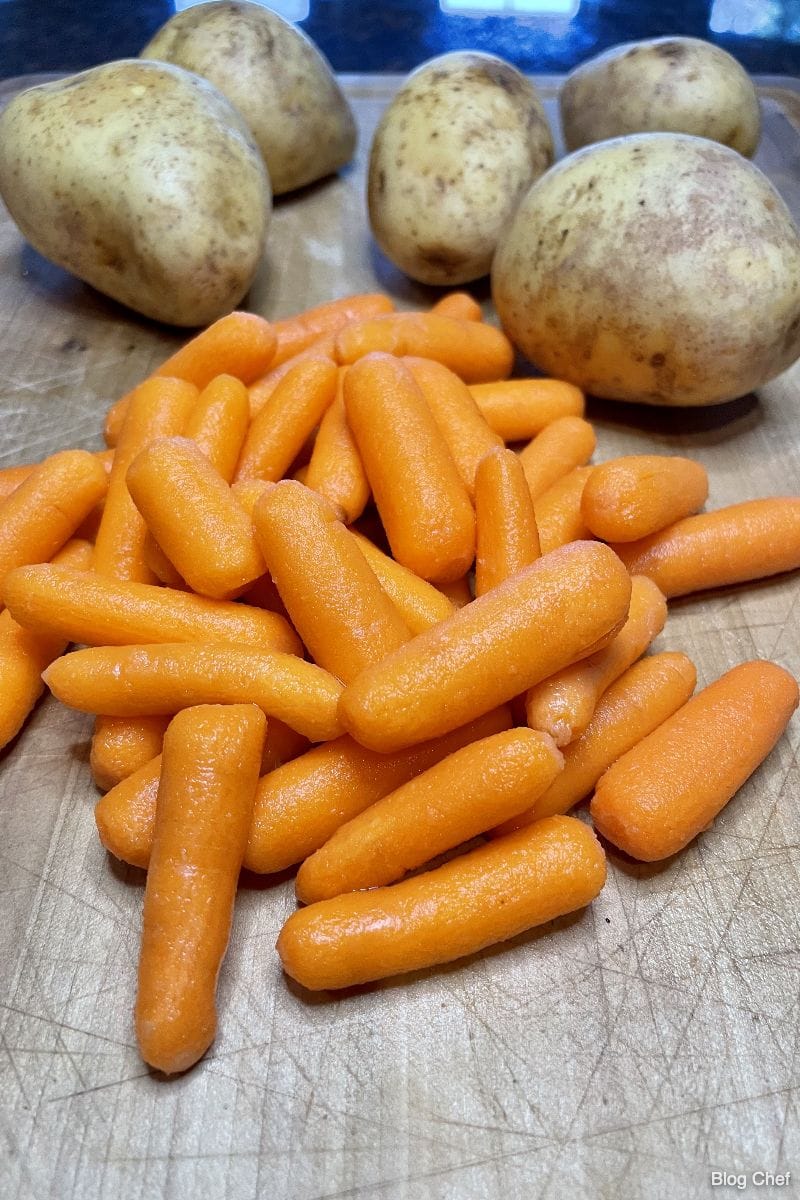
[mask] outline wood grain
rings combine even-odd
[[[612,862],[609,883],[592,909],[461,964],[335,999],[305,997],[282,977],[273,947],[281,922],[294,906],[290,881],[244,879],[220,989],[220,1034],[208,1057],[186,1077],[167,1082],[148,1073],[135,1050],[132,1019],[143,875],[109,860],[96,839],[87,755],[91,720],[45,701],[0,763],[0,1193],[7,1200],[144,1200],[151,1197],[407,1200],[558,1200],[562,1197],[692,1197],[710,1194],[710,1171],[800,1170],[797,849],[800,839],[799,721],[707,834],[676,859],[654,869]],[[0,223],[0,462],[31,461],[62,445],[97,447],[103,410],[179,344],[180,335],[137,318],[40,259],[4,215]],[[362,135],[359,161],[344,174],[277,203],[268,252],[250,301],[254,310],[276,317],[353,290],[386,288],[406,307],[434,294],[402,279],[371,246],[363,205],[364,162],[372,130],[393,86],[392,80],[348,79]],[[716,409],[682,412],[594,404],[601,459],[636,451],[680,452],[699,458],[711,472],[713,506],[752,496],[800,491],[799,370],[750,397]],[[703,684],[745,657],[768,656],[800,674],[800,579],[793,576],[674,603],[658,649],[684,649],[695,661]],[[765,137],[758,158],[800,214],[800,140],[774,93],[765,100]]]

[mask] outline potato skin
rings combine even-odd
[[[269,183],[263,162],[240,116],[209,83],[176,67],[132,59],[115,62],[19,93],[0,115],[0,193],[22,233],[39,252],[104,293],[148,317],[185,327],[206,324],[233,309],[248,289],[261,258],[271,207]]]
[[[667,131],[704,137],[726,145],[748,157],[753,155],[760,139],[761,119],[758,97],[753,82],[735,58],[722,49],[700,39],[681,37],[668,37],[619,45],[579,66],[567,76],[560,94],[560,111],[565,143],[569,151],[602,140],[639,132]]]
[[[475,52],[456,52],[432,59],[412,73],[383,115],[372,141],[368,181],[368,208],[373,233],[383,252],[404,272],[422,283],[451,286],[476,279],[488,273],[498,237],[528,186],[552,164],[554,152],[551,132],[536,88],[515,68],[498,57]]]
[[[762,172],[735,152],[709,140],[655,132],[612,140],[581,149],[559,163],[530,189],[498,249],[492,272],[493,298],[505,332],[540,369],[602,397],[664,405],[704,405],[726,401],[758,387],[788,367],[800,355],[800,236],[784,203]]]
[[[306,34],[261,4],[224,0],[187,8],[169,19],[141,52],[141,58],[167,61],[196,73],[212,82],[242,113],[265,160],[275,196],[299,188],[338,170],[352,158],[356,143],[356,128],[352,112],[327,61]]]

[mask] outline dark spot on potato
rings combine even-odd
[[[418,249],[418,254],[421,261],[438,271],[447,272],[455,272],[462,266],[465,261],[464,257],[447,246],[434,244],[429,246],[421,245]]]
[[[560,240],[562,244],[563,244],[567,237],[569,233],[569,229],[561,229]]]
[[[381,169],[378,174],[378,179],[377,190],[379,194],[384,194],[386,187],[386,175],[385,170]]]
[[[666,360],[666,356],[662,353],[659,352],[652,355],[650,359],[650,365],[654,368],[659,368],[663,366]]]
[[[688,50],[686,46],[679,41],[672,40],[668,40],[657,44],[652,47],[652,51],[655,55],[670,60],[670,65],[675,65],[687,56]]]
[[[59,348],[60,352],[85,351],[87,348],[87,344],[81,340],[75,337],[70,337],[61,344]]]

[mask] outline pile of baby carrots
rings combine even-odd
[[[564,814],[590,794],[593,824],[603,837],[634,858],[652,862],[677,853],[706,827],[774,746],[798,703],[798,685],[780,665],[758,661],[741,664],[694,696],[696,669],[682,652],[643,655],[665,625],[669,598],[800,567],[800,496],[753,500],[699,515],[709,492],[704,467],[683,457],[633,456],[589,466],[596,442],[579,390],[555,379],[510,379],[514,348],[468,295],[454,292],[425,313],[397,313],[383,295],[352,296],[272,324],[252,314],[232,313],[197,336],[108,412],[103,453],[65,450],[39,464],[0,471],[0,744],[14,738],[46,684],[65,705],[97,715],[91,751],[100,839],[118,859],[147,869],[136,1023],[143,1058],[166,1073],[187,1069],[214,1039],[216,979],[228,942],[239,871],[274,872],[297,866],[298,909],[281,930],[277,948],[286,973],[309,989],[338,989],[456,959],[589,904],[604,886],[606,854],[587,823]]]

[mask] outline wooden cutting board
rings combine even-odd
[[[612,861],[608,885],[591,909],[460,964],[338,998],[306,996],[283,978],[272,946],[294,900],[289,880],[245,878],[220,987],[220,1032],[208,1057],[187,1076],[167,1082],[150,1074],[138,1058],[131,1024],[144,874],[109,859],[97,842],[87,758],[91,719],[44,701],[0,764],[0,1195],[7,1200],[145,1200],[150,1197],[408,1200],[558,1200],[562,1197],[691,1197],[710,1194],[711,1172],[800,1171],[798,975],[799,720],[709,832],[675,860],[653,868]],[[0,227],[0,465],[34,460],[63,445],[98,447],[103,411],[183,340],[113,304],[36,255],[3,212]],[[277,203],[266,259],[249,301],[253,310],[276,317],[348,292],[385,288],[405,307],[428,301],[433,293],[402,278],[373,248],[363,208],[364,167],[372,129],[397,80],[350,77],[345,81],[362,130],[358,161],[344,174]],[[751,396],[718,408],[681,412],[597,403],[589,408],[599,436],[598,460],[632,452],[689,453],[711,473],[713,507],[758,495],[800,493],[800,369]],[[800,576],[675,602],[657,648],[685,650],[697,664],[700,685],[747,657],[768,656],[800,675]],[[764,98],[765,136],[757,160],[800,216],[800,148],[797,93],[773,87]],[[541,80],[552,116],[558,81]]]

